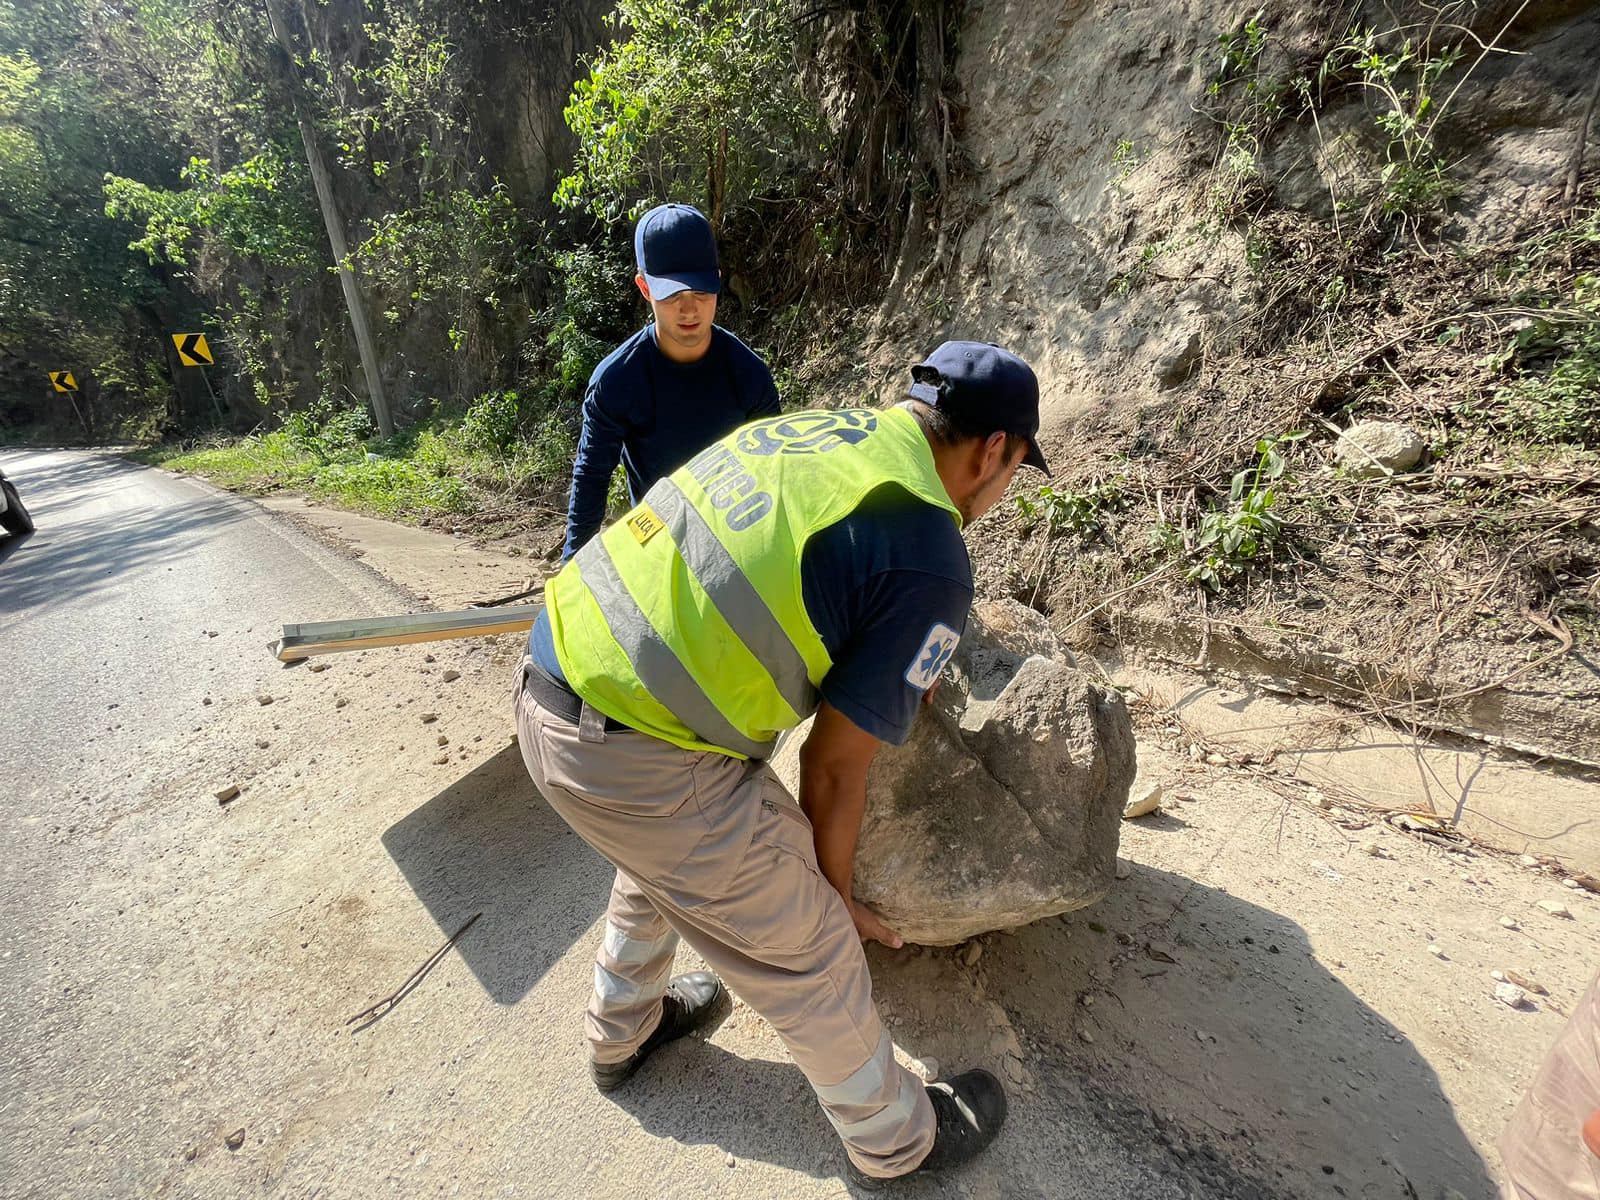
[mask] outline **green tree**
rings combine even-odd
[[[796,170],[820,149],[820,116],[799,87],[790,6],[783,0],[622,0],[610,22],[616,39],[590,61],[588,77],[578,80],[564,116],[579,142],[573,169],[559,184],[555,200],[565,207],[586,210],[605,222],[629,220],[655,201],[673,198],[702,202],[715,227],[721,226],[729,210],[749,203],[782,172]]]

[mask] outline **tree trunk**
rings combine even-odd
[[[293,102],[317,199],[325,225],[366,380],[368,395],[379,432],[384,437],[393,436],[394,428],[383,386],[365,303],[348,262],[348,250],[342,217],[337,208],[332,188],[332,180],[311,122],[294,63],[295,54],[283,0],[266,0],[266,7],[284,58],[282,71]]]
[[[916,82],[912,120],[913,176],[910,199],[897,262],[879,310],[879,321],[888,321],[906,305],[924,248],[927,223],[939,224],[947,182],[945,122],[947,118],[943,102],[945,79],[945,51],[943,33],[943,6],[940,0],[918,0],[913,10],[916,27]]]
[[[726,171],[728,144],[728,128],[722,125],[718,131],[715,145],[711,157],[708,186],[708,213],[714,236],[720,239],[724,214],[726,187]]]

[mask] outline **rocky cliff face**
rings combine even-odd
[[[888,331],[888,340],[932,342],[959,329],[1010,344],[1038,366],[1050,406],[1046,432],[1103,401],[1124,405],[1151,399],[1188,379],[1208,344],[1229,339],[1263,297],[1251,274],[1245,228],[1208,212],[1226,138],[1207,94],[1224,55],[1218,37],[1241,30],[1247,9],[1207,3],[1047,3],[1028,0],[975,0],[964,10],[957,70],[967,107],[959,145],[963,193],[953,206],[962,227],[950,258],[923,278],[939,300],[924,297],[916,318]],[[1501,39],[1456,92],[1440,125],[1441,150],[1460,185],[1452,231],[1455,238],[1488,243],[1504,235],[1532,197],[1558,185],[1600,53],[1600,10],[1592,4],[1481,4],[1455,5],[1476,39]],[[1334,203],[1353,200],[1361,176],[1377,171],[1383,150],[1375,103],[1359,89],[1324,87],[1328,96],[1316,116],[1290,114],[1263,137],[1251,186],[1261,204],[1331,219]],[[1316,75],[1321,57],[1351,28],[1389,29],[1398,20],[1381,6],[1264,4],[1257,21],[1268,34],[1257,70],[1264,76]],[[1469,37],[1463,68],[1478,55]],[[1447,76],[1446,94],[1462,72]]]
[[[459,188],[479,198],[501,188],[514,220],[516,243],[531,254],[535,231],[555,213],[551,193],[572,161],[573,137],[561,116],[584,59],[602,39],[605,0],[566,0],[558,5],[513,2],[490,6],[449,2],[440,4],[426,33],[444,47],[438,96],[421,97],[398,125],[395,113],[377,108],[366,159],[333,164],[333,187],[353,251],[409,205],[450,202]],[[528,313],[543,300],[548,279],[536,271],[516,282],[488,280],[475,290],[495,294],[495,309],[479,304],[462,312],[456,295],[416,296],[445,290],[414,277],[379,281],[359,262],[388,398],[403,421],[425,416],[437,400],[465,402],[511,374],[528,335]],[[309,282],[294,273],[258,269],[227,254],[197,271],[206,295],[236,309],[249,307],[243,284],[268,322],[282,321],[261,331],[263,367],[293,408],[320,395],[364,392],[344,302],[332,273]],[[307,22],[295,39],[331,69],[314,84],[348,111],[373,102],[353,79],[393,61],[380,56],[363,24],[372,17],[358,0],[331,0],[327,4],[298,6]],[[248,413],[262,406],[242,384],[230,398]],[[318,246],[327,251],[318,222]]]

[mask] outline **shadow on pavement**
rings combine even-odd
[[[22,546],[37,535],[32,532],[15,535],[5,535],[0,538],[0,564],[4,563],[7,559],[20,550]]]
[[[1140,866],[1099,905],[988,939],[977,966],[967,969],[951,951],[874,952],[877,993],[884,1004],[908,1015],[902,1044],[913,1053],[934,1055],[943,1063],[1005,1069],[996,1027],[1012,1038],[1037,1094],[1017,1100],[1012,1119],[1037,1120],[1033,1137],[1044,1154],[1073,1154],[1074,1126],[1092,1120],[1123,1145],[1152,1147],[1156,1168],[1206,1196],[1393,1196],[1433,1200],[1450,1189],[1473,1200],[1495,1195],[1486,1167],[1460,1125],[1432,1067],[1395,1027],[1320,964],[1302,928],[1281,914],[1177,874]],[[991,1017],[939,1022],[929,1000],[952,975],[969,978],[988,1002]],[[1044,1119],[1052,1102],[1065,1106],[1064,1118]]]
[[[484,915],[456,948],[489,995],[500,1004],[515,1004],[604,912],[613,869],[568,828],[538,794],[513,743],[388,829],[381,842],[446,938],[478,911]]]
[[[791,1062],[741,1058],[715,1044],[692,1037],[661,1050],[635,1078],[607,1097],[635,1117],[646,1132],[687,1145],[714,1145],[741,1160],[759,1160],[817,1177],[838,1176],[844,1171],[844,1152],[803,1074]]]
[[[876,996],[898,1044],[909,1053],[937,1059],[945,1076],[979,1065],[1011,1080],[1009,1125],[991,1152],[958,1178],[977,1195],[1060,1198],[1118,1196],[1261,1200],[1280,1197],[1386,1196],[1432,1200],[1452,1190],[1472,1200],[1495,1195],[1485,1166],[1459,1125],[1431,1067],[1397,1030],[1317,962],[1299,925],[1278,914],[1176,874],[1142,868],[1105,901],[1095,907],[992,938],[976,967],[963,966],[959,949],[871,950]],[[690,1040],[664,1053],[614,1098],[652,1134],[828,1178],[842,1171],[841,1151],[799,1070],[785,1063],[743,1061],[715,1045]],[[931,1180],[895,1189],[908,1197],[948,1194]],[[1146,941],[1158,941],[1174,964],[1147,955]],[[1078,1035],[1092,1027],[1092,1046]]]
[[[17,613],[38,605],[106,593],[114,598],[122,577],[134,571],[160,565],[177,566],[202,543],[214,539],[219,529],[247,518],[247,510],[224,499],[198,493],[191,499],[156,505],[144,504],[105,511],[72,511],[78,497],[92,495],[97,506],[114,494],[116,481],[123,480],[132,488],[147,469],[113,458],[96,457],[55,464],[7,475],[20,487],[36,525],[36,533],[25,539],[7,539],[0,562],[0,613]]]
[[[1471,1200],[1494,1195],[1485,1166],[1460,1126],[1432,1068],[1399,1031],[1319,963],[1301,927],[1284,916],[1178,874],[1141,867],[1097,906],[988,939],[976,965],[965,965],[960,949],[872,950],[876,996],[898,1044],[914,1055],[937,1058],[946,1075],[980,1065],[1011,1081],[1009,1128],[987,1157],[961,1176],[998,1196],[1258,1199],[1311,1196],[1387,1196],[1433,1200],[1450,1189]],[[500,1004],[516,1003],[603,913],[611,870],[535,793],[514,743],[387,830],[382,842],[446,937],[478,910],[485,916],[457,949],[491,997]],[[788,1063],[740,1059],[717,1045],[715,1036],[669,1047],[613,1098],[651,1134],[828,1179],[841,1174],[841,1149],[799,1071]],[[896,1190],[907,1196],[945,1195],[932,1181]]]

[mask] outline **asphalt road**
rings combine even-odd
[[[0,677],[6,681],[5,728],[0,734],[0,777],[14,801],[0,816],[7,823],[82,792],[156,740],[193,730],[203,697],[223,683],[230,692],[268,682],[279,670],[263,649],[284,621],[390,609],[406,602],[401,593],[365,567],[325,548],[248,501],[109,455],[46,451],[0,453],[0,465],[19,488],[38,528],[32,536],[0,543]]]

